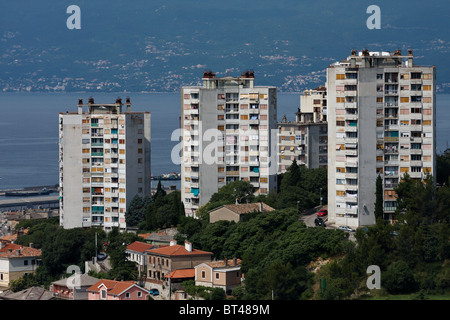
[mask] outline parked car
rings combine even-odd
[[[101,252],[97,255],[97,259],[100,261],[106,259],[107,255],[105,253]]]
[[[157,289],[152,289],[148,292],[152,295],[156,295],[155,296],[159,295],[159,290]]]
[[[317,214],[318,217],[326,216],[328,213],[326,209],[321,209]]]
[[[326,227],[326,225],[324,221],[320,218],[315,218],[315,220],[314,221],[316,226],[321,226]]]
[[[339,226],[338,229],[341,230],[350,232],[354,232],[355,230],[348,226]]]

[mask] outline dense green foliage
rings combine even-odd
[[[367,278],[366,269],[369,265],[378,265],[381,270],[381,288],[387,292],[393,294],[422,292],[428,294],[449,292],[450,288],[450,274],[449,270],[450,252],[450,224],[449,207],[445,203],[448,199],[450,190],[448,186],[440,187],[436,193],[433,183],[433,178],[429,176],[422,181],[411,179],[407,174],[395,190],[398,193],[396,223],[390,224],[382,219],[378,219],[376,225],[363,229],[358,229],[356,233],[356,245],[349,248],[344,257],[328,265],[321,270],[320,277],[328,278],[327,289],[317,297],[325,299],[343,299],[362,292],[368,292],[365,282]]]
[[[214,288],[202,286],[196,286],[194,280],[191,280],[187,281],[183,281],[182,285],[185,291],[189,296],[197,298],[201,298],[207,300],[224,300],[226,296],[225,291],[221,288]]]
[[[450,185],[450,149],[448,149],[442,154],[437,154],[436,157],[436,168],[437,166],[436,182],[441,185],[446,184],[446,185]]]
[[[151,197],[144,197],[137,195],[133,198],[126,213],[126,218],[127,224],[130,223],[130,226],[138,226],[141,231],[150,231],[178,225],[179,220],[184,214],[184,207],[181,201],[181,193],[178,191],[167,193],[162,187],[159,181],[155,194]]]
[[[42,263],[37,269],[35,274],[30,274],[11,283],[10,289],[16,291],[32,286],[43,285],[47,287],[51,282],[59,279],[66,274],[68,266],[77,265],[83,273],[85,266],[85,261],[91,260],[96,254],[104,249],[109,256],[112,269],[107,273],[102,274],[102,277],[110,279],[127,280],[131,280],[136,279],[137,275],[135,264],[126,260],[125,249],[127,245],[138,239],[136,235],[132,233],[120,233],[116,228],[106,235],[102,229],[96,228],[84,229],[80,228],[64,229],[57,224],[54,219],[34,220],[34,223],[25,222],[18,224],[17,227],[29,227],[28,233],[19,237],[16,243],[27,246],[32,243],[35,248],[42,250]],[[97,248],[95,245],[96,241],[95,239],[97,233]],[[105,241],[107,244],[106,248],[102,245]]]
[[[376,190],[375,195],[376,193],[375,211],[374,213],[376,220],[384,218],[383,217],[383,183],[382,179],[380,175],[378,175],[376,181]]]
[[[273,192],[266,196],[261,196],[257,197],[257,200],[261,200],[276,209],[293,208],[297,208],[297,204],[299,210],[303,210],[312,208],[320,204],[320,197],[323,198],[322,204],[327,204],[327,169],[325,168],[308,169],[303,166],[298,166],[297,162],[294,160],[285,173],[279,176],[279,180],[281,180],[278,192]]]
[[[274,290],[274,299],[298,299],[308,296],[312,279],[311,275],[306,269],[307,264],[318,257],[338,254],[348,241],[345,234],[341,231],[322,228],[307,228],[299,219],[296,209],[285,209],[274,211],[254,214],[251,219],[237,223],[225,221],[220,221],[213,223],[186,217],[179,227],[189,239],[195,247],[214,253],[214,257],[218,259],[237,257],[243,259],[242,271],[245,275],[245,290],[244,299],[270,299]]]
[[[235,288],[232,293],[236,299],[339,299],[360,298],[367,294],[376,295],[376,291],[369,291],[366,286],[368,265],[378,265],[381,270],[381,292],[388,294],[407,294],[420,292],[421,298],[426,294],[447,294],[450,289],[450,187],[447,183],[437,188],[431,175],[422,180],[413,179],[406,174],[395,190],[397,194],[397,208],[394,224],[382,219],[380,178],[376,181],[377,215],[376,225],[365,228],[359,228],[354,235],[354,241],[349,240],[348,233],[338,230],[319,227],[307,227],[299,219],[298,200],[302,209],[314,207],[318,204],[320,195],[317,190],[326,185],[326,169],[306,169],[294,163],[285,174],[280,176],[280,191],[274,195],[253,197],[251,185],[247,182],[239,181],[228,184],[213,195],[210,202],[199,210],[199,219],[185,217],[179,191],[166,194],[159,184],[156,194],[150,198],[135,198],[127,213],[129,218],[143,229],[152,230],[177,224],[179,233],[176,238],[179,242],[190,240],[195,248],[212,252],[215,259],[242,258],[241,270],[245,276],[245,286]],[[37,221],[23,221],[17,228],[29,228],[29,232],[18,239],[19,244],[27,245],[32,242],[36,248],[43,248],[42,264],[34,275],[28,275],[11,283],[11,289],[19,290],[32,285],[48,284],[61,276],[69,265],[78,265],[84,270],[84,261],[89,259],[107,243],[106,249],[113,270],[100,276],[122,280],[134,280],[137,276],[135,264],[127,261],[125,254],[126,245],[138,239],[135,234],[118,232],[117,228],[107,234],[99,229],[62,229],[54,218]],[[209,222],[208,211],[224,204],[235,203],[237,198],[239,202],[263,201],[274,207],[275,211],[246,214],[244,220],[237,223],[227,221]],[[191,282],[185,282],[185,289],[191,295],[206,299],[225,299],[225,293],[221,290],[213,290],[196,286]],[[310,263],[317,262],[319,257],[325,262],[315,273],[311,272]],[[96,249],[94,238],[96,233],[99,239]],[[321,195],[326,196],[325,187]],[[438,172],[445,172],[442,167]]]

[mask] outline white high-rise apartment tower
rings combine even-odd
[[[123,103],[119,97],[114,104],[95,104],[92,97],[86,105],[80,98],[77,112],[60,113],[59,122],[60,216],[60,224],[65,228],[87,227],[98,226],[103,227],[105,231],[109,231],[115,226],[122,231],[126,230],[125,213],[130,202],[136,194],[145,195],[151,195],[150,148],[150,112],[130,112],[131,104],[128,97],[126,103],[126,111],[122,110]],[[87,110],[82,109],[87,106]]]
[[[239,77],[228,76],[221,78],[217,77],[211,72],[205,72],[203,76],[203,86],[183,87],[181,91],[181,128],[183,132],[181,146],[181,195],[185,208],[187,216],[194,216],[197,209],[208,202],[213,194],[229,182],[240,180],[248,181],[254,186],[255,194],[265,194],[276,188],[277,158],[277,139],[276,135],[277,121],[276,102],[277,104],[276,88],[268,86],[254,86],[254,72],[245,72]]]
[[[413,64],[413,51],[408,49],[408,54],[403,56],[400,50],[393,52],[371,52],[364,50],[358,54],[354,49],[351,56],[328,67],[327,72],[328,118],[328,203],[329,221],[339,225],[356,227],[375,224],[374,212],[376,179],[379,174],[383,179],[384,215],[386,219],[395,219],[396,199],[395,188],[406,172],[413,178],[423,179],[427,173],[435,175],[436,118],[435,107],[435,86],[436,70],[434,66],[417,66]]]

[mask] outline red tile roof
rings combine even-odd
[[[16,234],[8,235],[6,235],[0,238],[0,240],[6,241],[8,242],[12,242],[17,240],[17,232]]]
[[[16,244],[9,243],[9,244],[4,245],[6,246],[1,249],[0,250],[0,258],[7,258],[28,257],[40,257],[41,255],[41,250],[39,249],[32,248],[23,246]]]
[[[155,249],[147,250],[148,253],[153,254],[168,256],[176,256],[195,255],[212,255],[212,252],[208,252],[195,249],[194,249],[190,252],[186,250],[185,246],[181,245],[173,245],[171,246],[167,246]]]
[[[124,292],[129,289],[133,286],[138,286],[132,281],[119,281],[104,279],[102,279],[87,289],[88,291],[95,292],[99,292],[101,287],[104,286],[107,288],[107,294],[114,295],[118,295]],[[142,288],[140,288],[143,290],[148,291]]]
[[[126,249],[128,250],[142,253],[147,250],[153,247],[154,247],[154,245],[138,241],[136,241],[128,245]]]
[[[195,276],[195,269],[178,269],[171,272],[170,271],[170,276],[171,279],[190,278],[194,278]],[[169,277],[166,273],[165,278],[167,278]]]

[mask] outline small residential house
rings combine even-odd
[[[138,266],[138,270],[140,274],[145,270],[147,263],[146,254],[146,250],[147,250],[159,247],[151,244],[139,241],[136,241],[127,246],[125,252],[129,261],[131,261],[135,262]]]
[[[11,281],[22,277],[27,274],[34,273],[40,263],[41,255],[41,250],[32,247],[31,243],[29,247],[11,243],[5,243],[0,241],[0,287],[8,287],[10,282]]]
[[[173,235],[169,234],[168,234],[165,232],[155,232],[149,234],[145,237],[145,241],[146,241],[149,243],[156,245],[169,245],[171,240],[173,239]]]
[[[200,264],[195,267],[195,285],[201,286],[222,288],[228,295],[234,287],[241,285],[242,274],[240,268],[241,270],[241,260],[235,258],[231,260],[225,259],[224,260],[207,262]]]
[[[170,281],[172,285],[175,284],[190,280],[194,280],[195,278],[195,269],[193,268],[189,268],[187,269],[178,269],[171,272],[165,275],[166,281]]]
[[[195,249],[192,248],[192,244],[189,242],[185,242],[185,245],[178,245],[175,241],[171,241],[170,245],[155,249],[147,250],[147,279],[158,281],[164,281],[166,275],[175,270],[182,269],[192,269],[199,264],[211,261],[212,255],[214,253]]]
[[[88,293],[89,300],[148,300],[149,291],[139,286],[133,281],[118,281],[112,280],[102,279],[87,289]]]
[[[80,274],[79,278],[75,279],[75,275],[51,283],[51,290],[54,297],[59,299],[76,300],[88,300],[88,293],[87,289],[99,281],[99,279],[88,275],[89,274]]]
[[[209,212],[210,218],[210,222],[213,223],[222,220],[240,222],[238,221],[242,221],[244,215],[248,213],[274,211],[275,209],[262,202],[257,203],[235,204],[228,205],[224,205],[215,209],[214,209]]]

